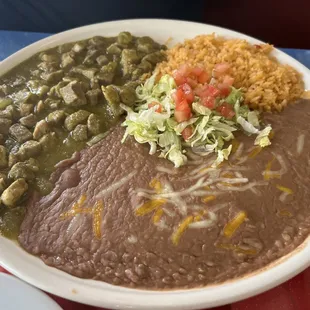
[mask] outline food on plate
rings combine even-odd
[[[293,68],[285,64],[279,64],[272,54],[273,47],[268,44],[258,44],[253,45],[242,39],[227,39],[214,34],[210,35],[201,35],[179,44],[167,51],[167,61],[160,63],[157,68],[161,74],[171,74],[174,70],[179,68],[183,64],[187,64],[194,67],[199,64],[203,66],[208,74],[210,75],[216,64],[225,63],[229,63],[231,67],[231,75],[234,79],[234,85],[237,89],[243,87],[245,96],[245,102],[252,108],[267,111],[281,111],[288,103],[292,103],[302,95],[304,91],[303,83],[301,75]]]
[[[101,140],[108,129],[116,122],[123,110],[119,107],[120,103],[130,106],[136,101],[135,87],[149,76],[158,62],[164,59],[164,47],[148,37],[134,37],[128,32],[122,32],[116,37],[103,37],[97,36],[86,40],[69,43],[38,53],[3,75],[0,81],[0,167],[1,171],[0,182],[1,205],[0,210],[0,233],[10,237],[16,237],[24,209],[12,209],[25,203],[31,191],[36,190],[43,194],[50,192],[54,185],[48,180],[55,165],[60,161],[69,157],[74,153]]]
[[[201,66],[192,68],[187,65],[183,65],[171,75],[166,74],[156,83],[157,74],[156,73],[146,81],[144,85],[138,86],[136,90],[137,98],[137,103],[133,108],[121,104],[121,108],[127,112],[126,121],[122,124],[127,128],[123,140],[124,142],[129,134],[134,136],[137,142],[150,144],[150,154],[154,154],[159,150],[159,156],[170,160],[177,168],[187,163],[187,149],[190,148],[193,152],[198,153],[202,156],[207,156],[214,152],[218,154],[211,166],[216,167],[229,157],[232,149],[231,142],[234,138],[234,133],[238,130],[242,130],[249,135],[256,135],[253,144],[263,148],[271,144],[269,137],[273,128],[269,125],[262,127],[259,118],[259,111],[251,111],[243,101],[242,89],[233,88],[234,79],[227,74],[231,65],[224,63],[215,65],[213,72],[217,72],[216,76],[209,76]],[[222,68],[222,73],[218,72],[218,68]]]
[[[253,138],[242,133],[236,134],[233,154],[219,167],[210,167],[217,155],[213,154],[205,158],[192,153],[187,165],[177,168],[166,159],[149,155],[149,147],[145,144],[139,144],[131,136],[121,143],[125,130],[118,124],[105,138],[95,145],[81,151],[79,157],[56,170],[53,177],[56,186],[49,195],[41,197],[34,195],[27,205],[28,212],[22,225],[19,239],[20,245],[30,253],[38,256],[47,264],[79,277],[100,280],[113,284],[139,288],[156,289],[186,288],[203,286],[242,276],[263,267],[290,252],[302,243],[310,232],[310,217],[308,205],[310,194],[308,187],[310,171],[307,164],[310,142],[306,139],[310,106],[307,101],[288,106],[281,114],[264,114],[264,120],[272,126],[274,133],[271,146],[261,149],[253,144]]]
[[[300,99],[304,89],[301,76],[295,69],[277,62],[270,54],[272,47],[268,45],[251,45],[243,40],[226,40],[214,35],[197,37],[168,50],[148,37],[135,37],[126,31],[113,38],[94,37],[88,40],[62,45],[34,56],[2,77],[2,108],[0,112],[0,126],[3,142],[0,148],[1,186],[0,233],[10,237],[17,234],[20,245],[28,252],[41,258],[46,264],[78,277],[104,281],[111,284],[144,289],[168,289],[200,287],[243,276],[264,267],[291,252],[301,245],[310,233],[308,152],[310,145],[306,137],[308,131],[309,101]]]

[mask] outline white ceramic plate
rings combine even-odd
[[[23,309],[26,310],[61,310],[60,306],[43,292],[24,282],[11,275],[0,273],[0,309],[11,310]]]
[[[59,296],[76,301],[92,305],[116,309],[180,309],[198,309],[217,306],[229,303],[252,296],[276,286],[300,272],[310,265],[310,242],[309,237],[306,242],[287,257],[281,259],[264,270],[238,280],[231,281],[220,285],[215,285],[200,289],[171,291],[147,291],[130,289],[114,286],[101,282],[79,279],[53,268],[47,267],[39,259],[28,254],[15,243],[0,237],[0,264],[15,275],[37,287]],[[121,31],[129,31],[138,36],[148,35],[160,42],[164,43],[168,38],[172,37],[171,45],[182,41],[186,38],[191,38],[199,34],[206,34],[215,33],[230,38],[242,38],[254,43],[261,43],[260,41],[242,34],[225,29],[208,25],[188,22],[167,20],[128,20],[104,23],[87,26],[64,32],[39,41],[25,48],[6,59],[0,65],[0,70],[2,74],[39,51],[64,43],[88,38],[96,35],[111,36],[116,35]],[[279,50],[275,50],[274,54],[280,62],[286,63],[297,69],[303,75],[306,88],[310,90],[310,71],[304,66],[289,56]]]

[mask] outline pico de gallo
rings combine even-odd
[[[227,160],[232,148],[229,142],[234,139],[234,131],[242,130],[249,134],[257,134],[254,144],[264,147],[270,144],[269,135],[272,129],[269,124],[262,130],[259,111],[251,111],[243,101],[242,89],[233,88],[234,79],[230,74],[230,64],[222,63],[216,65],[210,74],[200,67],[193,67],[183,65],[171,75],[164,75],[158,81],[156,73],[152,76],[142,85],[138,86],[136,90],[137,100],[133,108],[124,105],[120,105],[127,113],[126,119],[122,124],[126,129],[123,141],[131,134],[138,143],[150,143],[150,155],[159,152],[159,156],[169,159],[177,168],[187,163],[186,149],[191,148],[193,152],[203,155],[207,155],[211,153],[216,153],[217,157],[212,166],[216,166],[226,159]]]

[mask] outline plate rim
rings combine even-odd
[[[142,309],[193,309],[219,306],[253,296],[276,286],[292,277],[310,266],[310,238],[304,241],[302,245],[286,256],[256,273],[218,285],[213,285],[191,290],[159,291],[149,291],[132,289],[115,286],[98,281],[81,279],[74,277],[56,269],[45,265],[40,259],[29,254],[19,246],[13,246],[13,254],[2,252],[9,246],[10,241],[0,236],[0,264],[11,273],[36,287],[58,296],[85,304],[102,307],[108,307],[112,309],[123,309],[127,308]],[[229,37],[243,38],[253,43],[265,43],[250,36],[221,27],[205,24],[180,20],[158,19],[126,19],[99,23],[71,29],[42,39],[27,46],[8,57],[0,63],[0,70],[5,73],[17,64],[17,60],[21,62],[34,54],[47,48],[61,44],[59,41],[64,40],[72,35],[72,41],[77,41],[76,36],[86,34],[97,28],[106,28],[107,30],[115,28],[119,29],[120,23],[123,27],[136,25],[147,25],[151,22],[157,24],[159,29],[164,24],[189,26],[205,28],[206,33],[224,33]],[[275,48],[273,54],[278,60],[287,62],[302,73],[306,89],[310,88],[310,70],[292,57]],[[24,262],[29,269],[18,265],[18,255],[25,258]],[[77,293],[73,293],[65,289],[65,285],[72,285],[71,289],[76,289]],[[40,276],[42,271],[48,278],[43,281]],[[38,273],[35,277],[29,270],[34,270]],[[47,281],[51,276],[51,282]],[[60,284],[58,279],[63,280]],[[173,29],[170,34],[173,36]]]

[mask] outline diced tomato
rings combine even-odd
[[[215,107],[215,98],[219,96],[220,94],[220,90],[215,87],[216,86],[206,84],[201,87],[195,89],[195,93],[201,98],[201,104],[211,109],[214,109]]]
[[[228,84],[226,85],[232,86],[234,81],[234,78],[228,75],[225,75],[223,80],[223,84]]]
[[[159,106],[156,110],[157,113],[161,113],[163,110],[162,105],[159,105]]]
[[[227,84],[223,83],[218,83],[220,84],[217,84],[218,89],[220,90],[220,94],[224,97],[225,97],[229,95],[231,91],[231,86]]]
[[[176,69],[173,73],[173,76],[177,85],[178,86],[179,86],[185,83],[189,84],[192,88],[196,87],[198,83],[203,84],[204,84],[209,81],[209,76],[205,70],[201,67],[194,67],[192,68],[188,65],[186,64],[181,66],[180,67],[177,71]]]
[[[186,99],[185,96],[185,95],[182,88],[180,87],[179,87],[174,94],[173,97],[174,100],[176,105],[177,105],[181,102]]]
[[[230,93],[231,89],[230,91],[230,87],[225,84],[220,83],[219,85],[218,83],[218,87],[220,90],[220,92],[223,97],[227,97]]]
[[[233,110],[233,107],[229,104],[225,102],[221,104],[222,105],[218,107],[217,110],[222,116],[228,119],[230,119],[234,117],[235,113]]]
[[[177,86],[179,86],[187,82],[187,80],[185,76],[180,73],[180,71],[176,70],[173,73],[173,77]]]
[[[220,95],[220,90],[215,87],[211,85],[205,84],[207,85],[205,85],[201,87],[196,89],[195,92],[198,96],[202,98],[205,97],[216,97]]]
[[[189,104],[188,104],[186,100],[185,100],[181,102],[177,105],[176,104],[175,111],[179,111],[184,112],[184,116],[186,119],[187,121],[191,116],[191,108]]]
[[[219,63],[221,64],[216,64],[214,68],[213,75],[214,73],[214,77],[218,77],[223,75],[229,71],[230,67],[230,65],[226,63]]]
[[[210,109],[214,109],[215,107],[215,98],[210,96],[208,96],[201,99],[201,104],[205,106]]]
[[[215,87],[211,85],[206,85],[207,87],[207,91],[209,95],[209,96],[216,97],[220,94],[219,88],[218,90],[216,87]]]
[[[207,72],[203,71],[198,77],[198,82],[202,84],[204,84],[208,82],[209,78],[209,76]]]
[[[227,114],[227,116],[224,115],[224,117],[228,118],[226,119],[231,119],[235,116],[235,112],[233,111],[229,111]]]
[[[191,109],[187,101],[185,99],[177,104],[176,105],[175,111],[175,115],[174,115],[177,122],[179,122],[179,123],[190,119],[191,117]]]
[[[184,140],[188,140],[191,135],[193,134],[193,130],[192,126],[188,126],[182,131],[182,135],[184,139]]]
[[[189,104],[191,104],[194,100],[194,94],[192,89],[190,85],[186,83],[178,87],[183,90],[184,97]]]
[[[197,84],[198,86],[198,81],[197,83],[196,79],[189,77],[186,78],[186,83],[190,85],[193,89],[196,88]]]
[[[202,85],[198,85],[194,90],[195,95],[199,96],[200,97],[203,91],[203,86]]]
[[[185,77],[189,76],[189,74],[190,74],[192,70],[190,66],[186,64],[184,64],[180,66],[178,70],[181,75]]]
[[[196,76],[197,77],[199,77],[204,71],[204,69],[200,67],[195,67],[193,68],[192,69],[192,74]]]
[[[190,109],[190,106],[186,100],[186,99],[183,100],[177,103],[175,109],[180,111],[181,110]]]
[[[163,109],[162,110],[162,105],[159,103],[155,101],[154,101],[148,104],[149,109],[150,108],[155,106],[158,105],[158,107],[155,111],[155,112],[160,113],[161,113]]]
[[[180,123],[184,121],[186,121],[190,119],[191,118],[191,114],[190,110],[186,111],[183,111],[175,110],[175,114],[174,116],[177,122]]]

